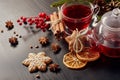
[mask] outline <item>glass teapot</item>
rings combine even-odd
[[[99,50],[100,52],[101,53],[102,53],[106,56],[114,58],[120,58],[120,9],[118,8],[115,9],[104,14],[99,22],[93,25],[94,29],[93,27],[91,34],[87,37],[89,37],[90,45],[95,48]]]

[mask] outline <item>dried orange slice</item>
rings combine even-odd
[[[65,54],[63,58],[63,61],[64,65],[68,67],[68,68],[75,69],[79,69],[84,67],[87,63],[87,61],[83,61],[77,58],[75,54],[74,56],[70,51],[69,53]]]
[[[77,53],[76,55],[80,60],[93,61],[97,60],[100,56],[100,53],[97,51],[93,50],[90,48],[86,48],[81,52]]]

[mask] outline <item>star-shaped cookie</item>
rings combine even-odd
[[[77,34],[78,34],[76,30],[74,30],[71,35],[67,36],[65,39],[69,46],[69,50],[72,51],[74,51],[73,46],[74,45]],[[85,47],[81,45],[83,45],[84,37],[86,36],[82,35],[80,36],[79,36],[78,40],[79,38],[78,42],[79,41],[78,43],[77,41],[78,49]],[[81,40],[81,44],[80,42]],[[75,45],[76,45],[76,44],[75,43]]]
[[[46,71],[47,65],[48,64],[53,61],[52,60],[50,57],[46,56],[46,53],[44,52],[40,52],[36,54],[34,53],[30,53],[28,54],[28,58],[25,59],[22,63],[23,65],[28,66],[28,68],[29,72],[33,72],[37,70],[44,71]]]
[[[69,50],[72,51],[73,51],[73,43],[74,43],[77,32],[74,30],[71,35],[66,37],[65,39],[69,46]]]

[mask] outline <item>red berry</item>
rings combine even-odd
[[[19,18],[17,21],[18,22],[20,22]]]
[[[41,28],[42,29],[46,28],[42,25]]]
[[[39,21],[39,24],[42,25],[44,24],[44,21]]]
[[[20,19],[23,19],[25,17],[21,16]]]
[[[24,21],[22,22],[26,22],[27,18],[24,17],[22,20]]]
[[[39,28],[37,25],[36,28]]]
[[[44,24],[45,28],[49,28],[49,24],[45,24],[45,26]]]
[[[35,24],[38,24],[38,21],[35,21]]]
[[[42,26],[36,25],[36,28],[40,28]]]
[[[38,22],[37,27],[39,27],[40,29],[41,26],[40,22],[39,24]]]
[[[22,25],[22,23],[19,23],[19,25]]]
[[[39,21],[39,18],[35,18],[35,21]]]
[[[45,18],[46,17],[46,13],[42,12],[43,13],[39,13],[39,17],[41,17]]]
[[[44,32],[45,30],[46,29],[50,26],[44,22],[50,20],[50,17],[44,12],[42,12],[38,14],[38,16],[33,17],[35,16],[29,17],[25,17],[21,16],[19,20],[18,18],[17,22],[20,24],[18,25],[22,25],[24,22],[24,24],[27,23],[25,24],[29,23],[29,25],[31,25],[35,24],[36,26],[34,27],[42,29]],[[22,19],[22,23],[21,21]]]
[[[32,21],[32,18],[30,18],[29,17],[28,22]]]
[[[41,30],[44,32],[47,30],[43,29]]]
[[[30,21],[33,23],[36,21],[34,20]]]
[[[48,16],[46,16],[46,21],[49,21],[50,19],[50,17]]]
[[[29,25],[32,25],[34,23],[30,22]]]
[[[39,21],[44,21],[44,19],[43,18],[39,18]]]

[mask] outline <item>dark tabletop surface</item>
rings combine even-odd
[[[40,80],[34,77],[36,74],[40,74],[41,78],[39,79],[42,80],[120,80],[120,59],[110,59],[103,56],[98,60],[94,62],[89,63],[85,68],[78,70],[73,70],[69,69],[65,66],[64,65],[62,61],[63,57],[64,54],[68,52],[67,44],[64,40],[58,41],[54,38],[53,34],[49,31],[45,32],[45,33],[41,31],[38,33],[29,37],[27,40],[21,39],[23,38],[18,38],[19,43],[17,47],[14,48],[10,46],[8,39],[9,37],[14,36],[13,32],[16,31],[16,33],[23,36],[28,35],[27,31],[22,27],[19,26],[16,21],[20,16],[36,16],[39,12],[43,12],[43,11],[49,14],[56,10],[55,8],[50,8],[50,6],[49,6],[54,0],[0,0],[0,30],[4,30],[4,32],[2,33],[0,33],[0,80]],[[34,52],[36,53],[41,51],[45,51],[49,57],[50,56],[53,60],[54,62],[59,64],[61,69],[62,70],[58,73],[56,73],[50,72],[48,69],[47,71],[43,73],[44,72],[29,73],[27,67],[23,66],[21,63],[27,56],[29,52]],[[39,44],[38,39],[41,36],[46,36],[49,38],[50,42],[50,44],[53,42],[57,42],[61,47],[62,48],[60,52],[58,54],[54,54],[51,49],[49,45],[45,47],[43,47]],[[14,29],[9,31],[5,27],[5,22],[8,20],[12,20],[14,24]],[[34,45],[38,45],[40,46],[37,50],[36,48],[30,49],[29,45],[36,46]]]

